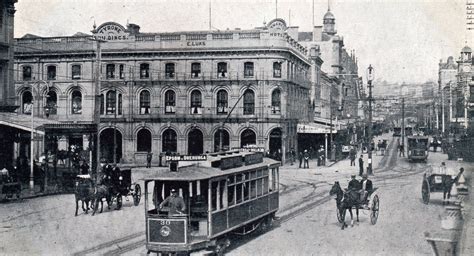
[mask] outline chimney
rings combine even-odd
[[[127,29],[130,34],[138,34],[140,29],[140,26],[131,23],[127,25]]]
[[[292,27],[288,27],[286,31],[288,35],[292,38],[296,40],[298,40],[298,33],[299,27],[297,26],[290,26]]]
[[[314,26],[313,29],[313,40],[311,41],[315,41],[318,42],[322,41],[322,26]]]

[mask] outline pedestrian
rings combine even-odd
[[[304,153],[304,167],[302,168],[309,168],[309,154],[308,150],[305,150]]]
[[[89,167],[82,158],[81,160],[80,158],[79,163],[79,173],[82,175],[87,175],[89,171]]]
[[[356,154],[354,146],[353,148],[352,146],[349,153],[350,159],[350,166],[355,166],[355,162]]]
[[[152,155],[151,151],[148,151],[146,161],[147,159],[147,163],[146,168],[151,168]]]
[[[400,144],[399,149],[399,157],[403,156],[404,157],[405,157],[404,150],[404,145],[402,144]]]
[[[290,164],[293,165],[295,160],[295,152],[294,148],[291,148],[290,153]]]
[[[300,150],[298,157],[299,157],[299,168],[301,168],[303,160],[303,154]]]
[[[359,160],[359,176],[362,176],[364,171],[364,163],[363,156],[361,153]]]

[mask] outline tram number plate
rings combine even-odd
[[[434,179],[436,184],[438,184],[442,183],[442,177],[440,176],[435,176]]]

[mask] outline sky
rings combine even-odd
[[[343,37],[346,50],[355,50],[359,63],[359,74],[365,79],[367,67],[371,64],[374,68],[376,80],[384,80],[390,83],[422,83],[430,80],[437,81],[439,59],[446,60],[448,56],[453,56],[457,59],[463,46],[470,43],[474,49],[473,39],[474,30],[466,31],[466,7],[465,2],[474,0],[329,0],[331,11],[335,16],[337,33]],[[21,37],[27,33],[43,36],[68,36],[78,32],[90,33],[94,22],[98,25],[112,20],[126,26],[127,22],[140,25],[142,32],[160,32],[209,30],[209,2],[211,2],[211,17],[212,29],[221,30],[237,28],[248,29],[263,25],[264,21],[268,22],[277,16],[284,19],[292,26],[299,26],[299,31],[311,31],[313,21],[312,0],[131,0],[19,0],[16,5],[15,24],[15,37]],[[328,8],[328,0],[314,0],[314,25],[322,25],[322,19]]]

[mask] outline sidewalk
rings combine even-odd
[[[343,159],[336,162],[327,162],[326,166],[317,166],[317,159],[309,159],[309,169],[299,168],[299,161],[296,161],[292,166],[288,163],[284,165],[280,168],[280,172],[285,173],[297,173],[304,172],[315,175],[319,174],[322,175],[333,174],[337,173],[349,178],[351,174],[356,174],[357,176],[359,172],[358,159],[362,153],[364,161],[364,172],[366,172],[368,164],[367,162],[368,158],[368,154],[358,151],[356,155],[355,166],[350,166],[350,159],[348,158]],[[372,163],[373,173],[376,174],[377,172],[385,167],[386,163],[388,163],[392,150],[396,150],[394,144],[392,144],[393,138],[391,133],[389,134],[384,134],[373,139],[376,141],[384,139],[388,140],[388,145],[384,155],[376,154],[375,150],[372,154]]]
[[[474,183],[472,180],[474,169],[474,164],[470,162],[470,167],[465,168],[465,176],[468,188],[469,188],[469,194],[468,198],[465,203],[465,208],[464,223],[461,239],[460,250],[460,255],[472,255],[474,252],[474,197],[472,194],[474,187]]]

